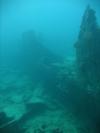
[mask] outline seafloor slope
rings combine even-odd
[[[6,68],[1,68],[0,75],[1,73],[0,86],[0,133],[7,133],[9,130],[9,133],[24,133],[22,132],[29,133],[65,133],[69,132],[70,133],[79,133],[84,131],[86,132],[84,127],[81,122],[76,119],[73,114],[62,105],[56,98],[52,99],[50,95],[45,95],[45,90],[40,83],[38,86],[34,86],[34,85],[31,80],[28,76],[21,73],[22,72],[14,71],[10,70]]]

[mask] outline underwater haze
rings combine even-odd
[[[0,0],[0,133],[100,133],[100,1],[98,0],[28,0]]]
[[[95,0],[69,0],[71,1],[63,0],[36,0],[1,0],[1,21],[2,25],[1,29],[2,35],[2,41],[6,43],[7,42],[12,40],[16,37],[19,38],[20,34],[25,31],[31,29],[32,29],[43,37],[47,46],[48,47],[59,54],[66,56],[67,55],[73,54],[72,49],[73,44],[78,34],[79,29],[82,16],[86,6],[89,4],[95,8],[96,10],[98,18],[100,21],[99,13],[100,11],[99,6],[100,2]]]

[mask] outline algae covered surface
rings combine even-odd
[[[34,86],[32,82],[29,78],[28,76],[24,75],[19,72],[16,73],[16,70],[15,72],[10,70],[3,69],[1,73],[2,73],[2,79],[0,84],[1,88],[0,101],[0,108],[1,112],[0,115],[1,115],[0,130],[2,132],[8,132],[6,131],[15,132],[15,131],[11,130],[13,129],[13,126],[18,125],[19,128],[17,132],[22,132],[21,129],[21,128],[25,129],[25,132],[28,133],[39,132],[37,133],[44,132],[50,133],[57,132],[64,132],[77,133],[80,128],[81,125],[79,123],[73,115],[73,114],[68,111],[65,107],[58,103],[58,101],[49,96],[45,94],[45,89],[40,85]],[[16,89],[13,88],[16,87]],[[12,86],[12,91],[11,89]],[[12,124],[15,123],[17,124]],[[5,117],[4,115],[5,113]]]

